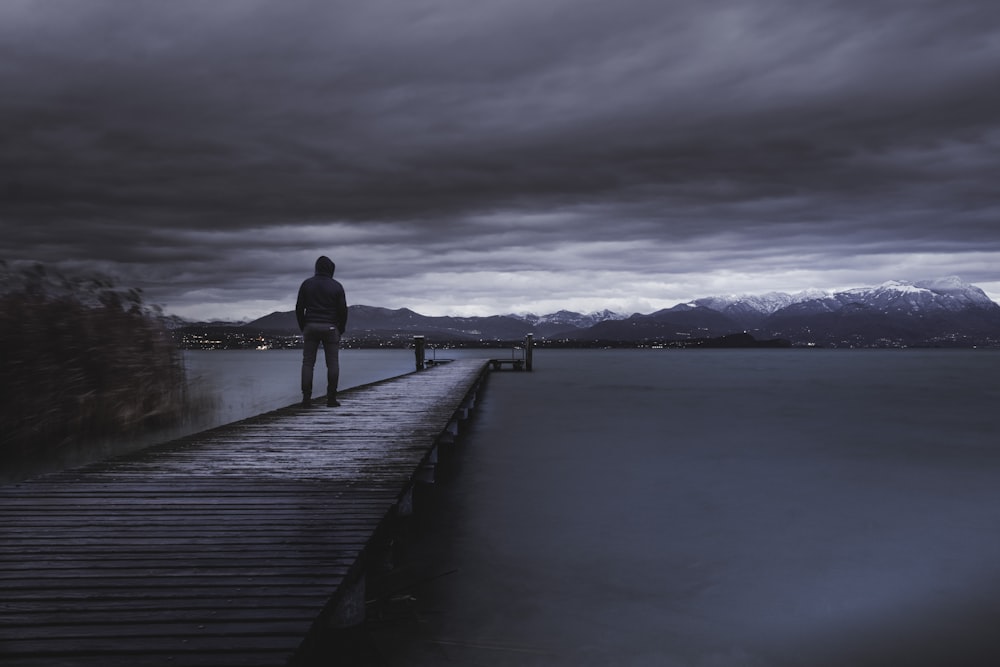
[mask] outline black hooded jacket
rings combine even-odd
[[[298,326],[302,331],[308,323],[314,323],[335,325],[341,334],[345,332],[348,314],[344,287],[332,277],[336,266],[329,258],[322,256],[316,262],[315,275],[302,283],[299,290],[295,310]]]

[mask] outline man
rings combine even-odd
[[[298,325],[304,336],[304,349],[301,375],[302,405],[307,408],[311,403],[314,368],[319,345],[323,344],[327,371],[327,406],[338,407],[337,392],[339,377],[339,349],[340,339],[346,328],[348,312],[344,287],[333,278],[335,263],[325,256],[320,256],[315,263],[315,275],[302,283],[298,292],[295,311]]]

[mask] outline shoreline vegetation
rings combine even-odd
[[[125,436],[132,436],[179,422],[189,405],[183,359],[158,307],[145,304],[140,290],[119,288],[114,280],[101,275],[69,276],[37,264],[27,268],[12,268],[0,259],[0,345],[4,351],[0,364],[0,462],[6,477],[29,464],[77,456],[85,449],[100,449],[100,441]]]

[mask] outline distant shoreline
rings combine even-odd
[[[751,334],[740,333],[711,337],[672,339],[653,339],[637,341],[605,339],[596,339],[591,341],[536,338],[532,344],[539,349],[862,349],[1000,349],[998,345],[987,345],[949,341],[909,344],[891,341],[877,344],[847,341],[821,344],[794,342],[785,338],[758,339]],[[183,350],[302,350],[302,336],[285,333],[247,333],[234,328],[225,332],[212,332],[201,334],[188,333],[178,339],[178,347]],[[422,334],[399,333],[383,337],[360,334],[357,338],[347,334],[341,344],[341,349],[412,349],[414,336]],[[462,340],[426,335],[428,347],[439,349],[482,349],[489,350],[518,348],[524,344],[524,339]]]

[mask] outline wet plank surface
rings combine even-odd
[[[360,572],[364,553],[378,529],[400,501],[426,456],[464,408],[486,370],[486,360],[462,360],[341,394],[341,408],[290,407],[107,462],[0,488],[0,662],[4,665],[286,665],[319,618]]]

